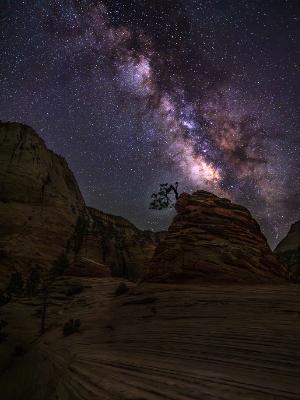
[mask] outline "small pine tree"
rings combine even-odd
[[[65,253],[63,252],[54,262],[52,270],[49,272],[53,275],[54,279],[59,276],[63,275],[65,271],[69,268],[69,262],[67,257]]]
[[[76,332],[78,332],[81,325],[81,323],[80,319],[70,319],[69,321],[64,324],[63,331],[64,336],[68,336]]]
[[[5,290],[6,291],[0,290],[0,307],[6,305],[11,299],[11,294]]]
[[[7,338],[8,334],[2,331],[7,325],[7,321],[3,320],[0,320],[0,343],[1,343]]]
[[[32,269],[28,277],[26,285],[26,293],[29,297],[33,297],[37,295],[39,290],[39,287],[41,283],[41,276],[40,272],[37,268],[33,268],[35,269]]]
[[[13,273],[12,272],[11,276],[6,292],[11,294],[18,295],[23,294],[24,284],[23,278],[20,272],[17,271]]]

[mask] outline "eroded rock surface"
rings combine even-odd
[[[0,123],[0,267],[1,271],[18,269],[27,270],[35,266],[47,268],[66,250],[73,235],[77,219],[85,211],[85,204],[73,174],[66,163],[65,159],[48,150],[44,142],[29,126],[13,123]]]
[[[0,375],[1,399],[10,400],[96,400],[142,400],[272,400],[300,400],[300,360],[299,356],[300,340],[299,334],[300,326],[300,294],[297,285],[255,285],[199,283],[195,285],[146,283],[136,287],[129,283],[130,291],[118,297],[114,294],[120,282],[117,278],[65,278],[57,281],[48,310],[46,335],[38,337],[40,320],[38,314],[42,302],[38,299],[16,299],[3,308],[3,317],[9,322],[5,330],[8,335],[7,340],[0,345]],[[79,332],[63,337],[62,327],[71,318],[81,320]],[[75,287],[80,286],[84,289],[78,294],[69,296],[69,285]]]
[[[89,242],[87,245],[83,244],[81,252],[86,253],[93,248],[95,252],[99,248],[101,252],[101,259],[103,263],[109,266],[114,276],[119,276],[126,277],[132,280],[136,280],[143,274],[145,264],[151,259],[158,244],[165,236],[167,232],[153,232],[140,230],[133,224],[121,216],[116,216],[102,212],[93,208],[88,208],[92,218],[93,224],[89,232],[85,237],[83,242]]]
[[[198,191],[191,195],[185,193],[181,195],[176,205],[177,215],[170,227],[166,239],[159,244],[151,261],[146,280],[171,281],[179,279],[183,281],[198,280],[258,281],[279,280],[287,278],[287,273],[277,260],[270,249],[266,239],[262,233],[258,224],[252,217],[250,213],[246,208],[232,203],[228,200],[203,191]]]

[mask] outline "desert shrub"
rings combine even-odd
[[[17,357],[21,357],[25,355],[26,354],[26,350],[23,346],[19,345],[17,345],[14,350],[13,355]]]
[[[0,343],[2,343],[7,337],[8,336],[7,333],[3,332],[2,330],[7,326],[7,322],[4,320],[0,320]]]
[[[8,303],[11,299],[11,295],[6,291],[4,291],[0,290],[0,307],[3,306]]]
[[[63,334],[64,336],[68,336],[76,332],[78,332],[81,324],[81,322],[79,319],[73,320],[75,319],[71,319],[67,322],[66,322],[63,328]]]
[[[77,285],[69,287],[67,291],[66,290],[66,295],[69,296],[74,296],[79,294],[83,292],[83,286],[81,285]]]
[[[22,276],[20,272],[15,272],[11,274],[10,280],[8,286],[6,290],[7,293],[18,295],[22,294],[24,286],[24,282]]]
[[[31,297],[33,297],[37,295],[39,290],[39,287],[41,283],[41,276],[40,271],[36,268],[32,270],[29,275],[26,284],[26,294]]]
[[[128,292],[129,289],[127,285],[123,282],[122,281],[116,289],[115,292],[115,296],[119,296]]]
[[[65,253],[62,253],[55,261],[53,265],[53,267],[49,274],[51,274],[53,279],[54,279],[59,276],[63,275],[65,271],[69,268],[69,262],[67,257]]]

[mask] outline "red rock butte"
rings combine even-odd
[[[145,280],[156,281],[194,281],[201,280],[249,282],[256,282],[279,281],[287,278],[287,271],[278,261],[272,252],[258,224],[246,208],[233,203],[229,200],[204,191],[197,191],[191,195],[186,193],[182,193],[176,204],[177,215],[170,227],[165,240],[159,244],[149,265]]]

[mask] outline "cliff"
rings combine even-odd
[[[137,279],[140,276],[144,263],[151,258],[161,234],[141,231],[124,218],[112,216],[86,206],[77,183],[64,158],[47,149],[45,143],[30,127],[15,123],[0,123],[0,274],[8,274],[15,269],[26,273],[33,268],[49,269],[62,254],[66,255],[70,264],[69,273],[76,275],[101,276],[111,274]]]
[[[85,210],[85,204],[76,181],[66,162],[63,158],[48,150],[44,142],[30,127],[15,123],[0,123],[0,265],[1,271],[18,269],[27,270],[38,265],[48,269],[53,263],[66,249],[73,235],[77,219]]]
[[[137,280],[143,273],[145,264],[151,259],[158,244],[165,237],[165,232],[153,232],[140,230],[133,224],[124,218],[102,212],[93,208],[88,208],[92,223],[88,225],[83,236],[80,252],[80,257],[90,258],[96,253],[102,263],[108,266],[111,270],[113,275],[125,277],[131,280]]]

